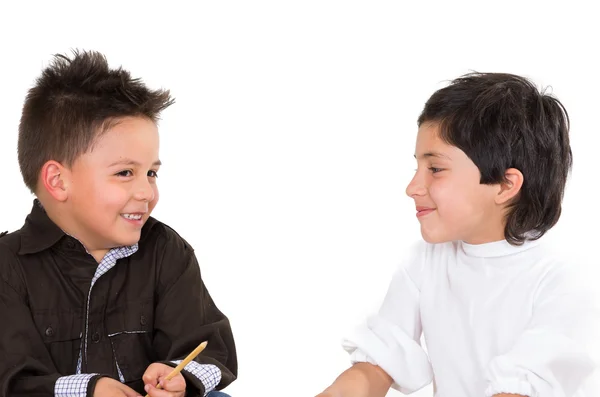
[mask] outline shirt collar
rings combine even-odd
[[[50,219],[47,214],[40,201],[35,198],[31,212],[27,217],[24,225],[21,229],[21,245],[19,253],[21,255],[37,253],[47,249],[53,246],[66,236],[76,239],[76,238],[67,234]],[[138,248],[138,243],[132,246],[122,247],[115,247],[125,256],[129,256],[136,252]]]
[[[30,213],[27,217],[24,225],[21,229],[21,245],[19,254],[30,254],[39,252],[51,247],[59,241],[66,234],[49,218],[38,199],[35,199]]]

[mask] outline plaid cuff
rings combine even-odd
[[[72,375],[60,377],[55,383],[54,392],[54,397],[86,397],[87,395],[88,384],[91,379],[98,374],[80,374],[78,375]]]
[[[204,395],[215,389],[215,388],[219,383],[221,379],[221,373],[220,369],[216,366],[212,364],[202,364],[192,361],[184,367],[185,371],[199,379],[204,386],[205,391]],[[180,364],[182,360],[171,361],[176,365]]]

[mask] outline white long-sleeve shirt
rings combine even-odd
[[[358,328],[353,336],[344,340],[344,348],[350,353],[352,362],[370,362],[383,368],[394,380],[393,387],[407,394],[426,386],[434,379],[435,397],[489,397],[499,393],[511,393],[534,397],[595,397],[599,394],[586,391],[591,375],[598,367],[594,342],[600,338],[599,317],[596,303],[576,281],[577,269],[548,251],[540,241],[528,242],[521,246],[511,246],[506,240],[478,245],[470,245],[463,242],[432,244],[421,242],[413,247],[394,276],[379,312]],[[422,333],[427,352],[420,345]]]

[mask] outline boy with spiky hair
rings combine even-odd
[[[110,69],[104,56],[97,52],[75,52],[72,58],[58,54],[27,95],[19,128],[18,159],[25,184],[37,196],[23,228],[0,238],[0,315],[5,321],[0,330],[0,397],[69,396],[93,397],[136,396],[145,391],[152,396],[201,396],[230,384],[237,375],[236,349],[228,320],[215,305],[203,282],[193,248],[171,228],[150,216],[158,201],[157,178],[160,166],[157,122],[161,112],[173,103],[168,90],[151,90],[122,68]],[[207,348],[173,380],[165,382],[164,377],[203,340],[208,342]]]

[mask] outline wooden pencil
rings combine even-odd
[[[185,366],[195,358],[199,353],[203,351],[207,344],[205,340],[195,349],[178,365],[174,369],[174,370],[165,377],[165,381],[169,381],[183,370]],[[161,387],[159,383],[156,388],[160,389]],[[149,397],[148,393],[145,397]]]

